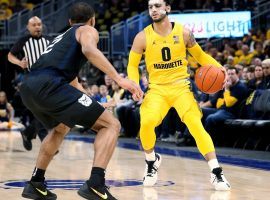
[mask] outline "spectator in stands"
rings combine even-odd
[[[215,107],[215,102],[216,104],[215,99],[216,93],[214,94],[206,94],[202,93],[200,96],[200,99],[199,104],[200,108],[211,108]]]
[[[230,55],[227,57],[227,63],[229,66],[233,66],[234,64],[234,57]]]
[[[10,127],[12,124],[12,123],[14,116],[14,110],[11,104],[8,102],[6,94],[4,91],[0,91],[0,122],[10,122]]]
[[[43,29],[43,25],[41,19],[35,16],[28,20],[27,28],[30,33],[25,36],[21,37],[13,46],[8,54],[8,60],[12,63],[21,67],[26,73],[30,71],[31,67],[38,59],[43,52],[44,52],[52,38],[48,36],[42,34]],[[31,115],[31,121],[29,126],[22,132],[23,142],[24,146],[26,150],[32,150],[32,144],[31,140],[35,138],[37,133],[41,141],[44,139],[47,134],[47,130]]]
[[[270,58],[270,40],[266,42],[264,49],[264,54],[267,56],[264,58]]]
[[[7,0],[1,0],[0,3],[0,20],[5,20],[9,19],[12,15],[13,13],[11,9],[9,7],[9,1]]]
[[[119,102],[120,103],[125,91],[114,81],[112,83],[113,94],[112,97],[116,104],[116,106]]]
[[[104,77],[104,82],[108,90],[108,93],[111,97],[113,94],[112,85],[112,81],[113,81],[109,76],[105,74]]]
[[[248,82],[248,74],[247,76],[248,72],[248,67],[244,67],[242,72],[241,76],[239,76],[241,82],[246,83]]]
[[[14,121],[14,109],[12,105],[8,102],[6,94],[4,91],[0,91],[0,129],[24,129],[24,125],[20,123]]]
[[[243,42],[240,40],[239,39],[236,43],[236,46],[237,50],[235,52],[235,56],[239,57],[243,55],[242,46],[243,46]]]
[[[259,66],[257,65],[261,66],[262,60],[259,58],[254,58],[252,61],[252,65]]]
[[[266,89],[270,89],[270,59],[266,59],[262,62],[262,67],[264,76],[263,85],[264,83],[264,88]]]
[[[248,67],[247,74],[247,80],[248,82],[255,78],[255,67],[256,66],[252,65]]]
[[[216,108],[212,109],[212,114],[210,114],[206,117],[205,122],[205,128],[212,134],[213,134],[217,133],[217,129],[219,125],[222,125],[225,120],[228,119],[232,119],[236,118],[237,114],[239,111],[239,107],[242,101],[246,98],[248,94],[248,90],[246,85],[243,83],[239,81],[238,72],[239,71],[235,68],[232,67],[227,70],[228,76],[228,80],[225,86],[225,89],[221,96],[217,99],[216,106]]]
[[[106,103],[112,98],[108,95],[108,91],[106,85],[100,85],[99,87],[100,99],[100,103]]]
[[[253,57],[254,56],[253,54],[249,52],[249,47],[248,45],[244,45],[242,46],[242,50],[243,54],[239,57],[238,63],[240,63],[246,65],[250,65]]]
[[[255,42],[254,44],[254,48],[253,55],[258,58],[262,60],[266,59],[265,58],[265,55],[263,51],[263,46],[262,42]]]
[[[243,72],[244,66],[239,64],[237,64],[234,66],[238,71],[238,75],[240,79],[241,79]]]
[[[264,85],[263,80],[264,77],[263,70],[262,66],[257,65],[255,68],[254,75],[254,79],[250,80],[248,83],[248,88],[253,91],[253,90],[260,89],[264,89]]]
[[[100,101],[99,87],[95,84],[91,86],[90,89],[91,95],[96,101]]]
[[[216,58],[218,54],[218,51],[216,47],[212,47],[208,50],[210,51],[208,52],[210,56],[213,56],[211,57]]]

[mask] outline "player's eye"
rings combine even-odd
[[[155,7],[158,8],[162,6],[161,4],[154,4]]]
[[[161,4],[152,4],[154,5],[149,5],[148,8],[151,9],[154,7],[159,8],[163,5]]]

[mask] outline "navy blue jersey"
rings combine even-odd
[[[81,46],[76,39],[75,34],[77,29],[81,25],[75,25],[69,29],[64,33],[58,36],[52,41],[36,63],[31,67],[32,71],[52,71],[56,72],[66,80],[69,82],[73,80],[78,74],[81,68],[86,62],[87,60],[81,50]]]
[[[248,90],[247,86],[243,83],[239,81],[229,89],[230,91],[230,95],[233,97],[237,99],[237,101],[233,106],[229,107],[228,107],[224,104],[222,105],[220,109],[223,109],[236,115],[239,111],[240,106],[242,102],[242,101],[246,99],[248,95]]]

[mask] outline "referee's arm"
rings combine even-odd
[[[28,63],[27,59],[25,57],[21,60],[20,60],[14,55],[10,52],[8,54],[8,58],[9,62],[10,62],[21,67],[23,69],[27,69]]]

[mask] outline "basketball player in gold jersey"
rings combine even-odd
[[[149,90],[146,94],[140,109],[141,121],[140,137],[146,158],[146,167],[144,177],[144,186],[153,186],[157,180],[157,172],[161,162],[161,155],[154,152],[156,137],[154,130],[156,126],[160,124],[170,108],[174,107],[183,122],[185,123],[193,137],[195,138],[198,149],[208,162],[211,172],[211,176],[210,180],[216,190],[230,190],[230,185],[225,178],[217,160],[213,143],[211,138],[204,128],[201,122],[202,115],[197,103],[190,89],[189,75],[187,71],[186,49],[201,65],[212,65],[218,67],[222,67],[217,61],[203,51],[195,40],[192,32],[185,28],[180,24],[170,22],[167,15],[171,9],[169,0],[149,0],[148,3],[149,14],[154,22],[136,35],[129,57],[128,70],[128,78],[139,84],[139,75],[138,66],[142,56],[144,53],[147,70],[149,74]],[[225,74],[225,70],[222,68]]]

